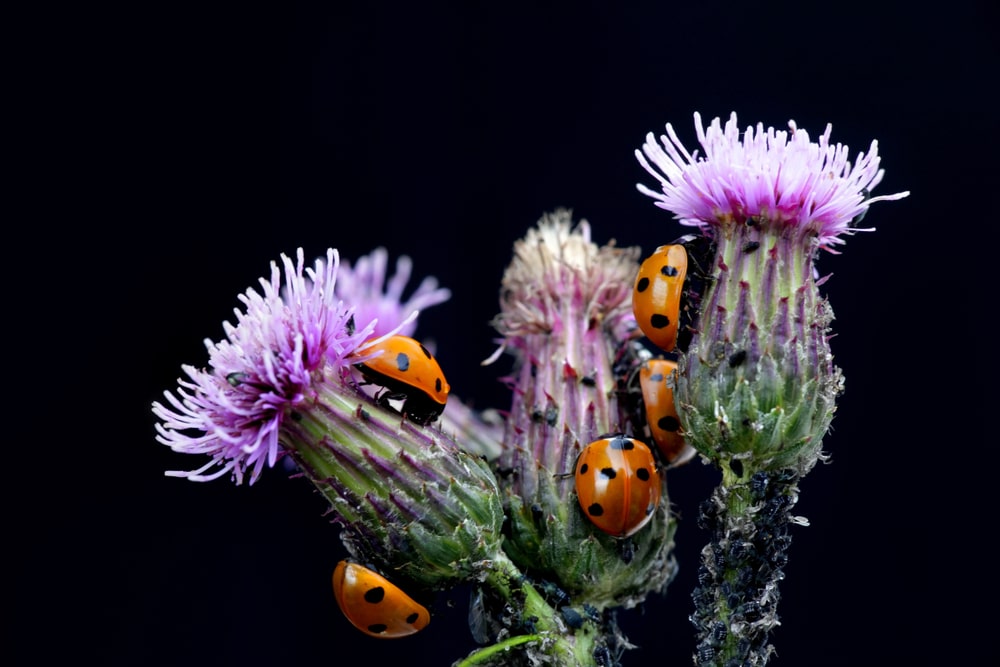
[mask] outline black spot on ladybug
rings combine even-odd
[[[624,450],[626,451],[634,449],[634,443],[630,438],[624,437],[611,438],[609,445],[610,449],[617,450]]]
[[[661,430],[669,432],[675,432],[679,430],[680,426],[678,419],[672,416],[666,416],[661,418],[657,421],[657,425]]]
[[[670,325],[670,320],[667,316],[660,314],[655,314],[650,317],[650,325],[655,329],[659,329],[664,328]]]
[[[736,367],[742,364],[746,359],[748,353],[744,350],[740,350],[730,355],[728,361],[729,367]]]
[[[604,512],[602,505],[598,503],[593,503],[588,507],[587,511],[590,516],[602,516]]]
[[[442,391],[442,381],[439,377],[435,381],[435,389],[438,393]]]
[[[384,633],[387,629],[387,625],[383,624],[372,624],[367,627],[368,631],[374,634],[380,634]]]
[[[378,604],[384,599],[385,591],[383,587],[379,586],[370,589],[365,592],[363,597],[366,602],[373,604]]]
[[[760,243],[756,241],[749,241],[745,243],[742,249],[744,253],[748,254],[754,252],[760,247]]]
[[[648,287],[650,282],[648,278],[642,277],[636,284],[636,291],[641,293],[645,291]]]
[[[644,468],[640,468],[636,470],[636,475],[640,480],[645,481],[649,481],[650,477],[649,469]]]
[[[405,618],[407,624],[415,624],[419,617],[419,612],[414,612]]]
[[[398,353],[396,359],[396,364],[399,371],[404,372],[408,370],[410,365],[410,361],[408,355],[405,353]]]
[[[426,357],[427,359],[431,359],[433,358],[431,354],[426,348],[423,344],[418,344],[420,349]]]
[[[676,267],[670,265],[666,265],[660,269],[661,274],[670,277],[675,277],[678,275],[678,271]]]
[[[583,463],[580,468],[578,473],[582,475],[587,473],[589,469],[587,463]]]
[[[601,469],[600,474],[604,477],[610,479],[614,479],[617,474],[614,468],[609,467]]]

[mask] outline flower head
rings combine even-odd
[[[404,291],[411,276],[413,261],[405,254],[397,259],[395,274],[386,282],[388,253],[385,248],[379,247],[366,256],[359,258],[353,266],[345,262],[341,268],[335,287],[336,294],[355,308],[355,316],[358,323],[377,321],[372,335],[381,336],[394,330],[401,335],[412,336],[416,328],[416,322],[412,315],[416,312],[447,301],[452,296],[448,289],[439,287],[436,279],[431,276],[426,276],[408,298],[403,300]]]
[[[337,296],[339,257],[333,248],[311,268],[305,267],[301,248],[295,262],[282,255],[281,267],[272,262],[271,280],[261,280],[261,293],[251,289],[240,297],[246,311],[236,311],[237,325],[224,324],[227,339],[215,344],[208,340],[209,370],[183,367],[188,377],[175,393],[165,392],[167,403],[153,403],[159,441],[182,453],[207,454],[211,460],[196,471],[167,473],[203,482],[230,473],[237,483],[256,481],[265,466],[271,466],[285,453],[330,503],[335,521],[344,527],[343,539],[351,551],[366,562],[378,562],[423,585],[433,587],[480,576],[483,562],[499,551],[503,515],[496,481],[486,461],[462,451],[448,435],[413,420],[359,388],[352,366],[369,358],[377,322],[368,320],[359,328],[355,311]],[[416,316],[413,311],[384,334],[391,337]]]
[[[651,521],[628,541],[629,555],[622,557],[623,543],[599,530],[579,508],[572,473],[582,449],[605,434],[626,431],[629,417],[620,405],[614,366],[618,351],[636,326],[630,305],[631,286],[637,269],[638,248],[599,247],[592,242],[586,220],[573,226],[570,211],[562,209],[544,217],[517,244],[502,281],[501,310],[493,324],[503,337],[502,349],[516,356],[511,386],[513,393],[498,469],[508,472],[502,478],[510,532],[505,547],[513,560],[530,571],[548,578],[577,599],[600,609],[617,605],[630,607],[640,603],[650,591],[664,589],[675,571],[672,555],[674,523],[668,511],[669,501],[663,496]]]
[[[656,192],[641,184],[637,186],[641,192],[656,199],[656,205],[675,213],[681,224],[699,227],[710,234],[713,227],[762,219],[772,225],[796,228],[817,237],[820,246],[829,249],[831,245],[843,243],[842,235],[862,231],[852,226],[874,202],[904,198],[909,192],[873,197],[868,195],[883,178],[875,140],[867,153],[859,153],[852,166],[847,145],[830,144],[831,125],[814,144],[806,131],[797,128],[794,121],[789,121],[789,131],[764,130],[763,123],[747,127],[741,136],[734,112],[723,128],[718,117],[705,130],[699,114],[695,113],[695,127],[705,156],[688,152],[669,123],[659,145],[651,132],[636,156],[644,168],[661,182],[662,192]]]
[[[209,369],[201,369],[188,365],[182,367],[189,379],[180,379],[176,393],[164,392],[168,405],[154,402],[153,413],[163,421],[157,424],[157,440],[183,453],[208,454],[212,459],[196,471],[167,473],[197,481],[211,480],[231,472],[236,483],[242,483],[249,472],[249,483],[256,482],[265,464],[273,467],[280,453],[279,431],[291,408],[310,399],[317,373],[328,365],[343,366],[347,357],[373,334],[374,321],[356,329],[351,322],[353,311],[335,296],[339,257],[335,249],[328,249],[325,262],[318,258],[313,268],[305,268],[302,249],[298,250],[296,263],[283,254],[284,287],[282,291],[282,269],[272,261],[270,280],[260,279],[261,293],[251,288],[239,297],[246,311],[235,310],[237,324],[223,323],[226,339],[216,343],[206,339],[209,356]]]
[[[829,144],[830,128],[815,143],[791,121],[791,133],[748,127],[741,137],[734,113],[723,129],[717,117],[706,131],[695,113],[696,127],[705,157],[687,152],[668,123],[662,147],[649,134],[641,152],[635,151],[640,163],[662,183],[661,194],[639,185],[640,191],[655,198],[657,206],[673,211],[682,224],[698,226],[712,241],[715,257],[704,263],[710,272],[690,348],[681,355],[675,397],[686,437],[707,459],[728,468],[728,462],[737,460],[741,479],[758,470],[795,469],[803,474],[821,457],[821,440],[831,421],[844,380],[828,346],[833,312],[820,294],[814,266],[816,250],[844,242],[840,236],[857,230],[854,224],[873,202],[904,198],[909,192],[871,198],[867,195],[882,179],[876,143],[851,166],[847,146]]]

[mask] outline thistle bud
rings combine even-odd
[[[383,406],[373,405],[365,394],[333,382],[316,385],[316,401],[306,410],[295,411],[283,429],[284,444],[304,474],[329,501],[336,521],[345,527],[344,540],[352,554],[362,562],[378,562],[407,579],[432,589],[481,578],[483,564],[499,552],[503,514],[497,482],[487,462],[460,449],[455,441],[433,426],[418,426]]]
[[[498,465],[510,527],[505,549],[519,566],[558,585],[576,600],[600,608],[636,605],[651,591],[664,589],[676,569],[671,554],[675,525],[670,513],[665,480],[660,482],[662,494],[651,521],[631,538],[619,539],[595,527],[580,508],[574,486],[574,467],[582,448],[605,434],[624,431],[628,422],[619,407],[613,363],[616,353],[635,325],[631,310],[631,286],[637,270],[638,248],[599,247],[591,242],[588,222],[582,221],[573,228],[569,211],[561,210],[543,217],[514,248],[514,256],[502,279],[501,311],[493,323],[503,337],[502,349],[516,356],[510,384],[513,395],[504,444]]]
[[[165,392],[168,404],[154,403],[159,441],[179,452],[210,455],[210,461],[196,471],[167,473],[200,482],[230,474],[236,483],[255,482],[263,469],[288,455],[329,502],[336,522],[344,526],[343,539],[358,559],[378,563],[423,586],[434,588],[485,576],[482,563],[500,551],[503,514],[495,477],[483,459],[465,452],[433,425],[418,425],[359,387],[353,365],[367,359],[365,349],[371,349],[376,321],[357,322],[354,309],[339,299],[336,285],[340,256],[333,250],[306,270],[301,249],[296,262],[283,256],[282,269],[272,263],[271,280],[261,280],[262,294],[250,289],[241,298],[247,310],[237,312],[237,325],[225,324],[227,339],[217,343],[207,341],[210,369],[185,368],[189,380],[181,380],[177,394]],[[413,320],[411,316],[399,320],[384,336],[394,335]]]

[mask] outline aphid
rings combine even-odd
[[[622,434],[609,434],[587,445],[576,460],[575,483],[579,503],[586,516],[601,530],[615,537],[623,538],[634,534],[646,525],[653,515],[661,497],[661,480],[652,451],[643,442]]]
[[[416,602],[400,588],[376,572],[359,564],[343,560],[337,564],[332,579],[334,594],[339,607],[349,621],[361,631],[371,636],[381,638],[398,638],[414,634],[428,625],[430,616],[426,608]]]
[[[388,390],[378,398],[381,404],[387,405],[389,400],[403,400],[402,410],[411,421],[420,424],[425,424],[436,419],[444,409],[450,391],[450,387],[437,361],[423,345],[414,339],[403,335],[395,335],[362,348],[359,352],[366,355],[373,352],[381,353],[355,365],[368,381],[383,387]]]

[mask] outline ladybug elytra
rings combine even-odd
[[[450,391],[450,387],[437,361],[424,345],[409,336],[394,335],[362,348],[359,352],[365,354],[376,352],[381,353],[355,365],[367,380],[387,389],[379,400],[384,406],[389,399],[403,400],[403,411],[410,420],[419,424],[425,424],[437,418],[444,409]]]
[[[643,442],[623,434],[611,434],[594,441],[585,447],[577,459],[575,471],[576,492],[583,512],[602,531],[619,538],[631,536],[645,526],[652,517],[661,497],[661,480],[652,451]]]
[[[376,572],[359,564],[343,560],[337,564],[332,577],[332,584],[337,603],[344,615],[353,625],[366,634],[380,638],[398,638],[414,634],[428,625],[430,618],[428,610],[415,601],[401,589]]]

